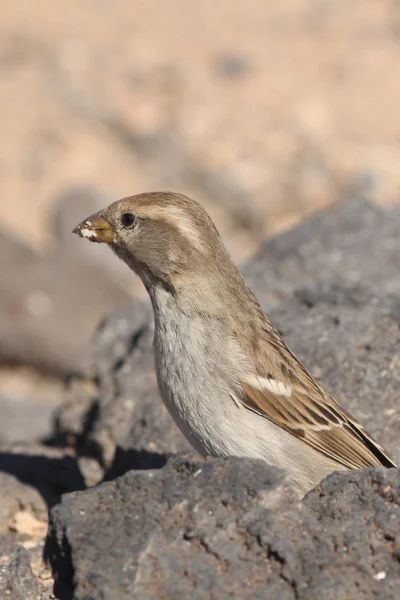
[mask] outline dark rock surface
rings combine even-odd
[[[298,503],[281,472],[261,462],[247,459],[200,459],[181,457],[172,459],[160,471],[132,472],[85,492],[67,495],[52,511],[47,549],[55,571],[56,585],[62,599],[89,600],[103,598],[109,600],[171,598],[244,598],[315,599],[323,597],[329,600],[378,598],[397,599],[400,582],[400,476],[397,470],[369,470],[358,473],[334,474],[307,497],[303,503]]]
[[[400,295],[384,296],[376,293],[372,287],[339,285],[322,288],[312,286],[296,293],[294,297],[286,300],[270,313],[289,345],[319,382],[341,404],[366,427],[369,432],[388,450],[395,460],[400,461],[400,445],[399,441],[400,419]]]
[[[121,473],[129,468],[157,468],[165,462],[164,454],[191,449],[176,427],[159,398],[155,373],[152,347],[153,333],[152,313],[148,303],[140,303],[105,320],[100,327],[92,344],[75,372],[71,374],[67,392],[67,400],[58,412],[56,422],[56,439],[64,439],[71,445],[96,456],[105,469],[111,469],[112,476]]]
[[[42,600],[43,596],[38,583],[33,573],[30,565],[28,553],[22,547],[3,535],[0,535],[0,600]]]
[[[21,443],[8,446],[0,446],[0,473],[3,477],[8,474],[21,484],[28,486],[28,490],[36,490],[41,496],[44,501],[45,505],[30,500],[22,502],[21,494],[15,494],[15,501],[21,505],[30,504],[33,511],[40,518],[43,514],[43,506],[51,507],[59,501],[62,494],[72,491],[85,488],[85,482],[78,466],[76,458],[71,451],[48,447],[43,445],[25,444]],[[3,512],[5,510],[3,502],[13,497],[11,485],[8,494],[0,495],[0,505]],[[17,488],[22,490],[21,485]]]
[[[320,213],[293,230],[267,243],[257,256],[244,270],[247,279],[294,351],[326,388],[346,407],[400,460],[400,447],[397,440],[400,423],[399,389],[400,385],[400,331],[400,210],[383,209],[366,202],[354,200]],[[59,410],[57,418],[57,437],[91,451],[113,475],[123,473],[127,467],[160,466],[160,453],[189,449],[188,445],[176,428],[160,401],[154,371],[152,345],[152,314],[148,304],[143,303],[111,316],[103,323],[69,384],[68,400]]]
[[[37,444],[15,444],[0,447],[0,599],[25,600],[46,600],[52,598],[53,582],[51,572],[43,561],[44,543],[47,532],[49,508],[58,503],[63,493],[85,488],[85,482],[75,457],[70,452]]]
[[[284,298],[291,296],[294,290],[314,285],[331,287],[336,284],[353,285],[372,285],[376,291],[384,295],[391,293],[400,293],[400,211],[399,207],[383,208],[361,199],[351,199],[331,207],[327,210],[317,213],[295,228],[266,242],[258,253],[243,271],[246,279],[263,304],[267,312]]]

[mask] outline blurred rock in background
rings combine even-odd
[[[126,268],[118,261],[111,262],[112,257],[105,247],[98,248],[98,253],[90,244],[72,243],[71,230],[81,209],[87,217],[105,203],[104,197],[89,190],[77,189],[62,195],[55,207],[54,221],[55,243],[51,251],[45,256],[40,256],[28,247],[12,239],[7,235],[0,236],[0,241],[3,251],[0,256],[0,360],[13,364],[27,364],[45,373],[65,375],[74,362],[100,320],[115,307],[127,303],[139,286]]]

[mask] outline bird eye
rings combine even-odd
[[[136,219],[135,215],[132,213],[129,212],[122,214],[121,221],[123,226],[126,227],[130,227],[135,224]]]

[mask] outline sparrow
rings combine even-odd
[[[313,378],[288,347],[263,310],[228,253],[212,220],[200,204],[183,195],[170,192],[152,192],[124,198],[82,221],[72,232],[93,242],[105,243],[141,278],[151,299],[155,322],[154,349],[157,378],[161,397],[176,424],[193,447],[202,455],[254,457],[286,470],[289,479],[301,497],[333,471],[377,467],[397,467],[394,462],[357,421],[340,406]]]

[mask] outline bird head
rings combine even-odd
[[[201,205],[187,197],[179,194],[167,192],[152,192],[124,198],[113,203],[106,208],[87,218],[74,228],[73,232],[93,242],[105,243],[140,276],[147,287],[162,284],[173,288],[182,277],[196,274],[213,265],[217,254],[226,253],[218,233],[211,219]]]

